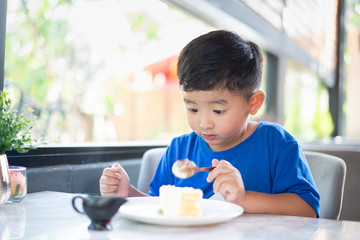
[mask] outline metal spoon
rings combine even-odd
[[[183,179],[188,178],[192,176],[196,173],[200,171],[210,171],[214,169],[216,167],[200,167],[202,168],[197,167],[195,163],[192,161],[188,159],[183,159],[185,160],[178,160],[173,164],[172,169],[173,174],[177,177]]]

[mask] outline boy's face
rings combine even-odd
[[[242,134],[246,125],[249,112],[249,104],[243,97],[227,90],[221,90],[201,91],[191,91],[187,92],[182,90],[181,93],[189,126],[201,137],[205,140],[213,151],[221,151],[229,149],[239,144],[242,140]]]

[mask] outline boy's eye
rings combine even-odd
[[[198,112],[198,110],[193,108],[189,108],[189,111],[194,113]]]
[[[213,112],[217,114],[221,114],[225,112],[224,110],[213,110]]]

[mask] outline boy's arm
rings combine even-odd
[[[245,199],[241,205],[246,213],[262,213],[275,214],[292,215],[310,217],[316,217],[317,215],[315,211],[309,204],[296,194],[290,193],[269,194],[257,192],[250,191],[246,191],[245,195]]]
[[[151,196],[147,194],[142,192],[134,187],[135,186],[130,185],[132,186],[130,186],[129,197],[146,197]]]
[[[207,181],[210,182],[214,181],[213,184],[214,193],[220,192],[227,201],[237,204],[243,207],[245,212],[250,213],[260,213],[275,214],[292,215],[312,217],[316,217],[316,212],[312,207],[296,194],[292,193],[284,193],[272,194],[250,191],[245,190],[242,178],[240,172],[228,162],[223,160],[219,162],[218,160],[214,159],[212,165],[217,167],[210,172]]]

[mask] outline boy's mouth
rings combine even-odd
[[[212,140],[216,139],[217,136],[214,134],[201,134],[202,138],[204,138],[206,140]]]

